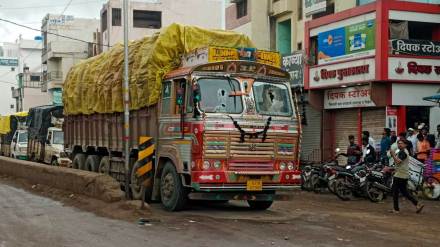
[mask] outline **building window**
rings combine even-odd
[[[302,50],[302,42],[298,42],[300,43],[297,43],[297,50]]]
[[[375,0],[357,0],[356,3],[357,1],[357,6],[368,4],[377,1]]]
[[[121,26],[121,9],[119,8],[112,8],[112,26]]]
[[[236,0],[237,15],[237,19],[241,18],[247,15],[247,0],[238,0],[237,2]]]
[[[160,11],[152,11],[134,10],[133,13],[133,27],[142,28],[147,28],[160,29],[161,27],[161,18],[162,16]]]
[[[324,16],[334,14],[335,12],[335,4],[333,3],[329,4],[328,4],[326,8],[326,11],[315,14],[312,15],[312,19],[316,19]]]
[[[15,71],[15,67],[11,67],[11,71],[14,72]]]
[[[101,15],[101,31],[103,32],[107,30],[107,10],[105,10]]]
[[[303,1],[301,0],[299,1],[298,2],[298,20],[302,20],[303,18]]]
[[[40,76],[31,75],[30,77],[30,81],[35,82],[39,82],[40,80]]]

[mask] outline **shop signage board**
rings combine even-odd
[[[359,86],[342,88],[325,90],[324,99],[324,109],[337,109],[343,108],[366,107],[371,107],[376,105],[371,98],[371,87],[367,85],[368,86]]]
[[[313,14],[315,14],[326,11],[327,3],[327,1],[325,0],[301,0],[305,2],[303,2],[304,10],[304,14],[305,16],[309,16]]]
[[[248,47],[241,48],[219,47],[205,47],[197,49],[190,52],[183,57],[182,58],[182,65],[185,67],[190,67],[203,64],[217,62],[235,60],[239,60],[254,61],[265,64],[273,66],[279,68],[281,67],[281,57],[279,53],[270,51],[258,50],[255,48],[246,48]]]
[[[343,85],[348,83],[359,82],[363,82],[370,81],[375,79],[375,62],[374,58],[364,59],[356,60],[348,62],[334,64],[323,66],[319,66],[313,67],[309,70],[310,74],[310,87],[321,87],[337,85]]]
[[[440,41],[420,40],[397,39],[394,39],[390,41],[391,54],[411,55],[418,56],[436,56],[440,57]]]
[[[324,64],[336,61],[340,61],[350,59],[363,57],[373,55],[375,54],[375,31],[376,27],[375,20],[369,20],[356,23],[319,33],[318,36],[318,64]]]
[[[282,58],[282,69],[290,73],[291,79],[291,85],[292,87],[298,85],[303,85],[303,65],[304,67],[303,58],[303,52],[302,51],[298,52],[295,52],[290,55],[284,56]]]
[[[393,57],[389,57],[389,68],[388,75],[389,79],[395,80],[408,81],[429,81],[440,82],[440,59],[419,59],[413,58]]]
[[[385,126],[391,130],[391,131],[395,132],[397,131],[398,115],[398,109],[395,107],[386,106],[386,119]]]
[[[18,66],[18,59],[2,59],[4,58],[0,59],[0,66],[16,66],[14,67]]]

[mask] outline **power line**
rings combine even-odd
[[[102,44],[94,42],[91,42],[75,38],[59,34],[53,33],[48,31],[44,31],[39,29],[34,28],[24,25],[8,20],[0,18],[0,21],[2,21],[18,26],[29,29],[35,31],[53,35],[77,41],[82,42],[89,44],[95,44],[101,46],[111,47],[110,45]]]
[[[62,16],[71,4],[73,0],[70,0],[65,7],[61,13]]]
[[[63,7],[66,5],[62,4],[64,5],[46,5],[32,6],[16,7],[12,7],[0,8],[0,10],[24,10],[29,9],[42,8],[59,7]],[[88,1],[78,2],[70,4],[71,5],[76,5],[89,4],[95,2],[101,2],[104,0],[97,0],[93,1]]]

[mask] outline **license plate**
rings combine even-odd
[[[262,191],[262,180],[260,179],[251,179],[247,181],[247,191]]]

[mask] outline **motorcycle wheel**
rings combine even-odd
[[[320,185],[320,179],[318,174],[313,174],[310,179],[311,181],[311,186],[312,190],[316,193],[320,193],[321,192]]]
[[[368,182],[365,187],[366,190],[366,194],[370,201],[376,203],[381,201],[384,199],[384,195],[385,193],[381,190],[373,186],[372,183],[370,183]]]
[[[329,180],[327,185],[328,189],[332,194],[336,194],[336,193],[335,189],[336,191],[335,185],[336,187],[336,180],[334,179],[330,179],[332,180]]]
[[[344,201],[347,201],[351,199],[352,195],[352,190],[348,187],[346,183],[345,178],[340,178],[335,180],[335,191],[338,198]]]
[[[301,189],[305,191],[310,191],[312,189],[311,180],[311,176],[306,176],[305,174],[301,174],[302,181],[301,185]]]

